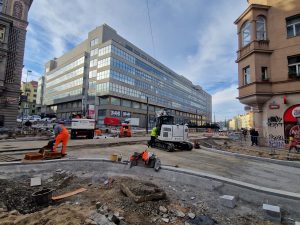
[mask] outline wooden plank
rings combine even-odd
[[[78,189],[74,191],[66,193],[62,195],[52,197],[52,201],[53,199],[54,201],[63,199],[77,194],[83,192],[87,190],[88,189],[83,188],[79,188],[81,189]]]

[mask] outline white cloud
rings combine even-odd
[[[243,114],[244,112],[243,106],[236,97],[238,96],[238,94],[237,85],[233,85],[223,90],[216,92],[212,97],[213,112],[215,113],[216,117],[216,121],[224,121],[226,117],[227,120],[232,118],[233,117],[238,114]]]
[[[198,45],[196,54],[188,55],[186,60],[187,62],[186,66],[182,71],[182,73],[195,82],[199,82],[204,88],[204,89],[210,86],[214,86],[216,82],[223,82],[229,84],[236,82],[237,78],[237,65],[235,62],[237,46],[237,41],[236,26],[232,23],[244,9],[246,4],[233,0],[226,0],[214,5],[216,6],[209,16],[206,23],[200,23],[198,29]]]

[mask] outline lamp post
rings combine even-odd
[[[149,97],[148,96],[146,97],[147,101],[147,108],[146,123],[146,134],[148,134],[148,130],[149,116]]]

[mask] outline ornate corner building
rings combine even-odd
[[[0,0],[0,127],[15,127],[18,112],[18,108],[23,62],[25,43],[28,13],[33,0]]]
[[[235,22],[237,26],[239,43],[238,44],[237,58],[239,79],[239,98],[240,102],[253,108],[254,114],[254,127],[259,131],[260,135],[266,137],[270,146],[274,144],[284,146],[288,137],[293,134],[300,140],[300,0],[248,0],[248,7]]]

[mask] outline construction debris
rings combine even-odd
[[[220,197],[221,204],[226,207],[230,208],[234,208],[236,205],[236,198],[233,196],[228,195],[224,195]]]
[[[41,184],[41,177],[33,177],[35,178],[31,178],[30,182],[30,186],[32,187],[36,186],[40,186]]]
[[[267,219],[271,221],[281,222],[281,211],[279,206],[276,206],[267,204],[263,204],[263,209],[265,213]]]
[[[81,189],[78,189],[74,191],[67,193],[65,193],[65,194],[53,197],[52,196],[52,200],[56,201],[72,196],[85,191],[88,189],[83,188],[79,188]]]
[[[132,187],[131,185],[121,184],[121,190],[126,196],[131,198],[131,199],[137,203],[139,203],[149,201],[165,199],[166,198],[166,194],[163,190],[159,188],[155,185],[150,183],[139,183],[139,188]]]

